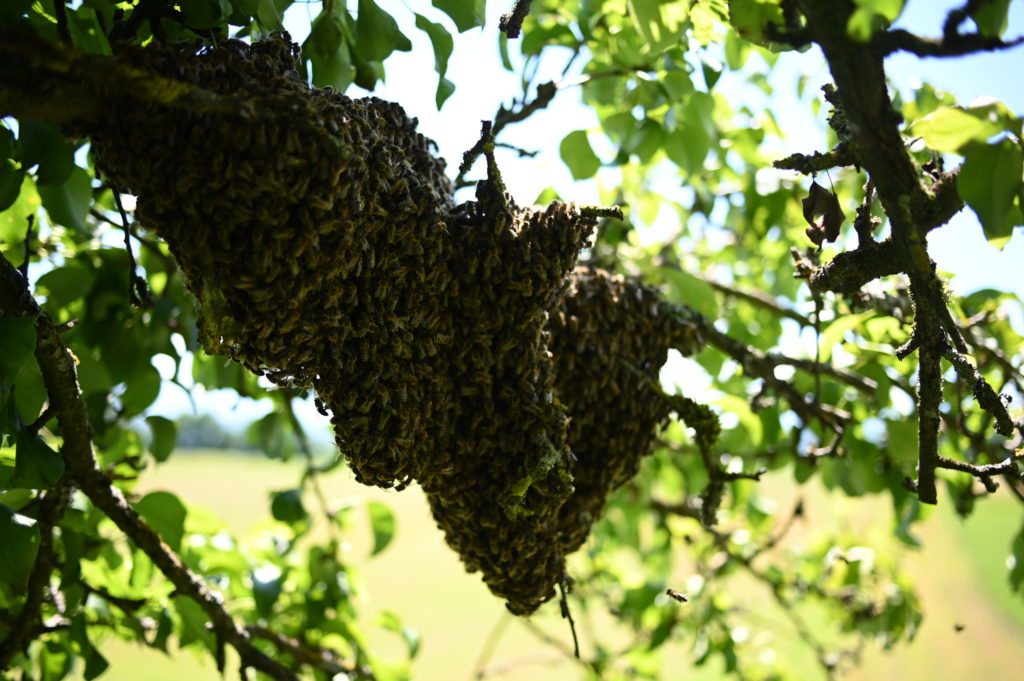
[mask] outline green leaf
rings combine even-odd
[[[257,570],[250,573],[253,586],[253,595],[257,610],[262,617],[269,618],[273,613],[273,607],[281,595],[283,578],[276,566],[271,566],[265,571],[270,575],[274,575],[273,578],[268,578],[263,575],[264,570]]]
[[[273,518],[279,521],[291,524],[301,521],[307,518],[308,514],[302,502],[300,489],[290,489],[271,493],[271,511]]]
[[[420,633],[416,630],[403,626],[400,617],[392,611],[380,611],[375,618],[375,623],[386,630],[400,635],[406,644],[410,660],[416,657],[420,648],[421,638]]]
[[[63,458],[38,436],[33,434],[26,429],[22,429],[17,433],[16,442],[16,462],[13,480],[13,487],[28,489],[49,489],[59,480],[65,469]]]
[[[58,127],[54,123],[25,119],[19,121],[19,140],[21,147],[21,161],[23,169],[28,170],[37,165],[36,178],[39,185],[59,186],[67,180],[75,167],[74,160],[74,148],[65,140]]]
[[[627,0],[627,7],[634,26],[652,52],[659,53],[666,48],[678,44],[681,39],[687,16],[686,4],[677,2],[671,3],[660,0]]]
[[[63,184],[56,187],[39,183],[37,187],[43,206],[47,211],[52,222],[86,233],[85,218],[88,214],[92,197],[91,177],[87,171],[76,166]]]
[[[713,288],[705,281],[677,268],[662,267],[658,271],[668,285],[668,300],[685,304],[710,319],[718,319],[718,307]]]
[[[13,132],[0,121],[0,161],[10,159],[13,150],[14,136]]]
[[[959,107],[947,106],[940,108],[913,125],[913,132],[924,139],[929,148],[943,152],[958,152],[970,142],[983,142],[1002,131],[1004,127],[997,121],[991,119],[995,117],[988,106],[981,110],[964,109]]]
[[[961,196],[977,215],[987,239],[992,243],[1009,238],[1014,226],[1022,223],[1021,209],[1013,203],[1022,189],[1024,178],[1024,155],[1019,146],[1007,139],[998,143],[973,146],[967,150],[964,163],[957,177],[957,185]]]
[[[454,91],[455,86],[445,76],[448,66],[448,62],[453,49],[453,38],[442,25],[430,21],[421,15],[417,13],[415,21],[417,27],[427,33],[432,45],[435,57],[435,68],[439,77],[435,98],[436,105],[439,110],[444,102]]]
[[[475,27],[484,25],[486,13],[486,0],[432,0],[432,5],[447,14],[454,22],[460,33]]]
[[[152,437],[150,445],[150,450],[155,459],[159,462],[165,461],[173,451],[176,443],[177,427],[174,421],[161,416],[148,416],[146,421],[150,428]]]
[[[4,211],[14,203],[18,198],[26,174],[24,170],[15,167],[11,162],[0,159],[0,212]]]
[[[215,653],[217,648],[212,628],[207,626],[209,619],[202,607],[194,600],[187,596],[178,596],[173,599],[174,605],[181,619],[181,626],[178,643],[179,647],[183,647],[193,642],[200,641],[210,653]]]
[[[367,505],[374,542],[371,556],[375,556],[384,550],[390,543],[394,536],[396,528],[396,519],[391,509],[386,505],[378,501],[369,501]]]
[[[1009,576],[1011,588],[1015,591],[1021,591],[1024,586],[1024,525],[1017,534],[1012,543],[1012,565]]]
[[[302,46],[303,58],[309,60],[312,66],[312,82],[317,87],[333,86],[342,92],[351,84],[355,76],[349,44],[346,38],[347,30],[346,17],[345,13],[334,13],[322,12],[313,23],[310,35]]]
[[[159,372],[154,367],[147,365],[142,371],[134,374],[126,383],[126,388],[120,399],[123,411],[123,416],[130,417],[141,413],[155,401],[159,394],[162,382]]]
[[[185,24],[190,28],[206,29],[216,27],[223,23],[231,12],[230,0],[179,0]]]
[[[34,0],[6,0],[0,4],[0,18],[4,19],[8,19],[20,16],[30,8]]]
[[[856,40],[866,42],[877,31],[887,28],[902,12],[904,0],[855,0],[858,7],[851,15],[847,24],[847,33]]]
[[[162,538],[173,551],[179,551],[184,534],[184,527],[187,514],[187,509],[177,496],[167,491],[155,491],[146,495],[132,506]]]
[[[411,51],[412,45],[408,38],[404,35],[391,15],[380,9],[373,0],[358,0],[358,12],[355,29],[355,50],[362,59],[369,62],[382,62],[394,51]]]
[[[671,161],[675,163],[689,175],[698,175],[703,171],[705,159],[715,144],[715,125],[713,117],[714,99],[706,93],[694,92],[678,109],[677,120],[686,122],[667,135],[664,148],[666,154]]]
[[[721,407],[723,412],[734,414],[745,431],[744,439],[751,447],[756,448],[760,446],[763,440],[763,428],[761,420],[752,410],[747,400],[735,395],[722,395],[715,399],[714,403]]]
[[[100,652],[96,647],[90,644],[84,651],[85,665],[83,673],[85,681],[92,681],[102,675],[109,668],[109,662]]]
[[[766,30],[769,25],[781,26],[783,22],[783,17],[780,0],[730,0],[729,5],[729,19],[739,36],[748,41],[765,47],[771,43],[766,35]]]
[[[991,0],[987,2],[971,3],[977,6],[970,13],[981,34],[988,37],[997,37],[1003,34],[1007,28],[1010,0]]]
[[[44,274],[37,280],[36,287],[37,294],[46,296],[48,305],[58,308],[66,307],[70,303],[87,295],[95,278],[95,273],[78,260],[67,261],[64,266],[55,268]]]
[[[4,348],[0,354],[0,383],[12,383],[34,352],[36,341],[34,319],[30,317],[8,318],[0,317],[0,347]]]
[[[276,0],[259,0],[255,13],[256,18],[265,27],[272,30],[281,30],[283,27],[283,15],[277,4]]]
[[[12,205],[0,213],[0,243],[6,243],[10,249],[4,255],[18,263],[24,252],[24,241],[30,215],[34,219],[38,212],[40,201],[35,183],[30,177],[22,184],[19,196]]]
[[[889,456],[894,460],[910,466],[916,463],[918,458],[918,430],[916,421],[908,418],[903,420],[886,420],[886,444]]]
[[[594,152],[584,130],[573,131],[563,139],[560,145],[560,154],[562,159],[571,171],[574,179],[580,180],[592,177],[601,166],[601,162]]]
[[[859,327],[868,320],[876,316],[874,311],[869,310],[858,314],[843,316],[833,322],[823,331],[819,340],[820,356],[820,362],[829,362],[834,346],[842,342],[846,333]]]
[[[284,415],[276,411],[272,411],[251,425],[248,434],[249,440],[261,448],[267,457],[276,459],[289,460],[295,451],[295,444],[290,425]]]
[[[35,520],[19,514],[5,505],[0,504],[0,583],[10,585],[20,590],[25,588],[38,551],[40,540],[39,528]]]

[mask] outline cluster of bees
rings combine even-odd
[[[354,100],[333,91],[312,89],[295,73],[296,48],[284,33],[250,45],[230,40],[211,48],[191,43],[136,48],[122,57],[145,70],[206,90],[214,101],[241,102],[235,112],[115,101],[102,122],[85,126],[101,172],[122,190],[138,195],[136,218],[168,243],[198,301],[201,342],[209,353],[228,355],[279,384],[313,388],[331,416],[338,446],[361,483],[400,489],[415,480],[422,486],[447,541],[515,614],[531,614],[565,578],[565,556],[583,543],[609,492],[632,476],[669,410],[655,385],[669,346],[692,351],[699,339],[649,288],[595,270],[573,271],[597,218],[594,213],[557,201],[546,208],[523,208],[485,182],[476,201],[456,206],[443,163],[399,106],[373,98]]]

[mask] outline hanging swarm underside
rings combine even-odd
[[[167,241],[198,301],[201,339],[208,352],[226,354],[281,384],[311,387],[330,410],[338,444],[360,482],[388,488],[420,482],[448,542],[515,614],[529,614],[550,597],[564,574],[564,557],[583,543],[608,494],[633,474],[669,410],[653,384],[670,346],[692,351],[697,341],[648,288],[594,270],[572,273],[579,251],[594,227],[595,215],[560,202],[541,210],[518,208],[509,199],[482,191],[479,201],[456,206],[442,163],[399,106],[373,98],[354,100],[332,91],[311,89],[295,72],[296,48],[284,34],[250,45],[230,40],[212,49],[189,43],[135,49],[124,56],[138,66],[246,103],[236,115],[199,113],[130,102],[112,102],[103,123],[83,126],[106,178],[138,196],[137,218]]]

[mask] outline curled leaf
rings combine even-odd
[[[837,196],[817,183],[812,181],[808,196],[802,201],[803,215],[809,226],[806,231],[807,235],[814,244],[820,246],[825,241],[833,242],[838,238],[840,228],[845,219],[845,215],[840,206]]]

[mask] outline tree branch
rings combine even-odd
[[[112,98],[124,97],[192,111],[233,115],[252,115],[251,105],[238,99],[221,96],[198,87],[130,66],[115,56],[87,54],[50,41],[35,34],[3,25],[0,29],[0,114],[48,120],[59,123],[68,123],[94,120],[101,116]]]
[[[10,631],[4,640],[0,642],[0,670],[7,669],[10,661],[14,656],[24,651],[36,635],[43,603],[46,597],[55,560],[53,531],[63,514],[71,495],[72,488],[65,476],[52,489],[41,492],[37,519],[40,538],[35,561],[29,576],[25,600],[21,610],[13,622]]]
[[[792,170],[805,174],[812,174],[837,167],[854,165],[855,159],[844,144],[826,153],[815,152],[811,155],[796,153],[773,162],[773,167],[777,169]]]
[[[996,431],[1005,437],[1011,437],[1015,425],[1024,433],[1024,424],[1015,424],[1010,416],[1003,401],[992,387],[964,355],[951,348],[947,347],[943,355],[955,368],[960,378],[971,385],[974,397],[982,408],[992,415],[996,422]]]
[[[737,288],[717,281],[705,275],[700,277],[712,287],[729,296],[743,300],[768,310],[776,315],[794,320],[802,326],[807,327],[813,326],[813,322],[804,315],[794,310],[782,306],[770,295],[761,291],[749,291]]]
[[[949,57],[962,56],[980,52],[1008,49],[1024,44],[1024,36],[1007,41],[991,36],[985,36],[979,33],[957,34],[940,39],[923,38],[902,29],[880,32],[872,41],[881,54],[886,56],[899,51],[905,51],[921,57]]]
[[[280,651],[290,656],[297,662],[326,673],[330,677],[343,674],[347,678],[366,679],[372,679],[373,676],[369,669],[347,665],[342,662],[333,651],[321,648],[306,645],[299,641],[275,632],[267,627],[256,625],[246,626],[247,633],[254,638],[259,638],[270,642]]]
[[[222,597],[214,592],[201,578],[192,572],[128,503],[122,494],[100,469],[93,452],[92,431],[78,383],[74,356],[63,342],[53,324],[30,295],[25,279],[7,259],[0,254],[0,311],[5,315],[34,318],[37,338],[36,356],[52,407],[60,424],[64,442],[61,448],[68,478],[80,487],[96,507],[105,513],[153,562],[180,592],[197,602],[210,618],[217,633],[238,651],[243,666],[257,669],[280,681],[295,681],[297,677],[294,672],[265,654],[252,644],[246,631],[238,625],[224,607]]]
[[[499,30],[505,33],[510,40],[519,37],[523,23],[530,10],[532,0],[516,0],[512,12],[504,14],[499,18]]]

